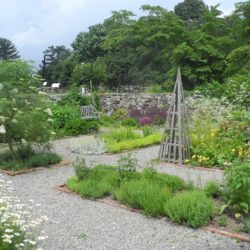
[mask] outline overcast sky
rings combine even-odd
[[[144,4],[159,5],[169,10],[173,10],[175,5],[183,0],[0,0],[0,36],[9,39],[15,44],[23,59],[35,61],[37,65],[42,59],[42,53],[49,45],[66,45],[68,48],[80,31],[86,31],[89,26],[102,22],[106,18],[110,17],[112,10],[119,10],[124,9],[133,11],[135,14],[140,15],[139,7]],[[220,3],[220,8],[225,14],[229,14],[234,8],[234,4],[241,0],[205,0],[206,5],[215,5]]]

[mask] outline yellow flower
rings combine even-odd
[[[236,213],[235,215],[235,219],[238,220],[241,218],[241,214],[240,213]]]

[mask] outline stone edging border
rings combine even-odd
[[[55,168],[68,165],[71,162],[68,160],[63,160],[59,162],[59,163],[51,165],[38,167],[34,168],[31,168],[18,171],[12,171],[0,169],[0,173],[2,173],[6,174],[10,176],[14,176],[18,175],[27,174],[29,173],[38,171],[50,168]]]
[[[201,229],[208,232],[225,236],[231,238],[243,241],[250,243],[250,237],[248,237],[244,235],[229,232],[215,228],[211,227],[202,227]],[[105,204],[112,205],[112,206],[128,210],[129,211],[134,212],[141,213],[141,211],[137,209],[131,208],[123,204],[119,204],[109,199],[98,199],[95,201],[101,202]],[[55,186],[54,188],[55,190],[69,194],[77,195],[77,193],[75,193],[67,189],[66,184],[61,184],[63,185]]]

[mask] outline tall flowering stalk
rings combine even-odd
[[[37,249],[39,245],[41,245],[43,240],[44,240],[48,237],[44,235],[40,235],[40,229],[42,224],[44,220],[48,220],[46,216],[35,216],[32,211],[34,206],[39,206],[39,204],[35,204],[33,200],[29,200],[30,204],[22,204],[18,198],[13,195],[13,189],[10,181],[5,181],[0,174],[0,250],[30,249],[28,250]]]

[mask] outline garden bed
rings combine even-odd
[[[239,226],[236,221],[229,218],[229,222],[227,226],[221,228],[218,224],[218,217],[214,217],[210,224],[207,226],[200,228],[203,230],[216,234],[235,239],[242,241],[249,242],[250,244],[250,234],[242,233],[236,233],[234,230]],[[94,200],[99,202],[119,208],[124,209],[129,211],[143,214],[143,211],[139,209],[132,208],[126,205],[119,202],[119,201],[115,200],[110,196],[105,196],[105,197],[98,199]],[[63,184],[61,185],[55,186],[54,189],[58,191],[70,194],[79,195],[79,194],[68,189],[67,184]],[[170,222],[172,222],[170,220],[165,217],[162,216],[158,218],[165,219]],[[93,200],[87,197],[83,197],[81,198]]]
[[[13,176],[25,174],[31,173],[37,171],[39,171],[50,168],[55,168],[65,166],[69,164],[71,162],[68,160],[61,160],[61,161],[55,164],[44,166],[37,167],[33,168],[28,168],[20,170],[15,171],[9,170],[0,169],[0,173],[4,173],[8,175]]]

